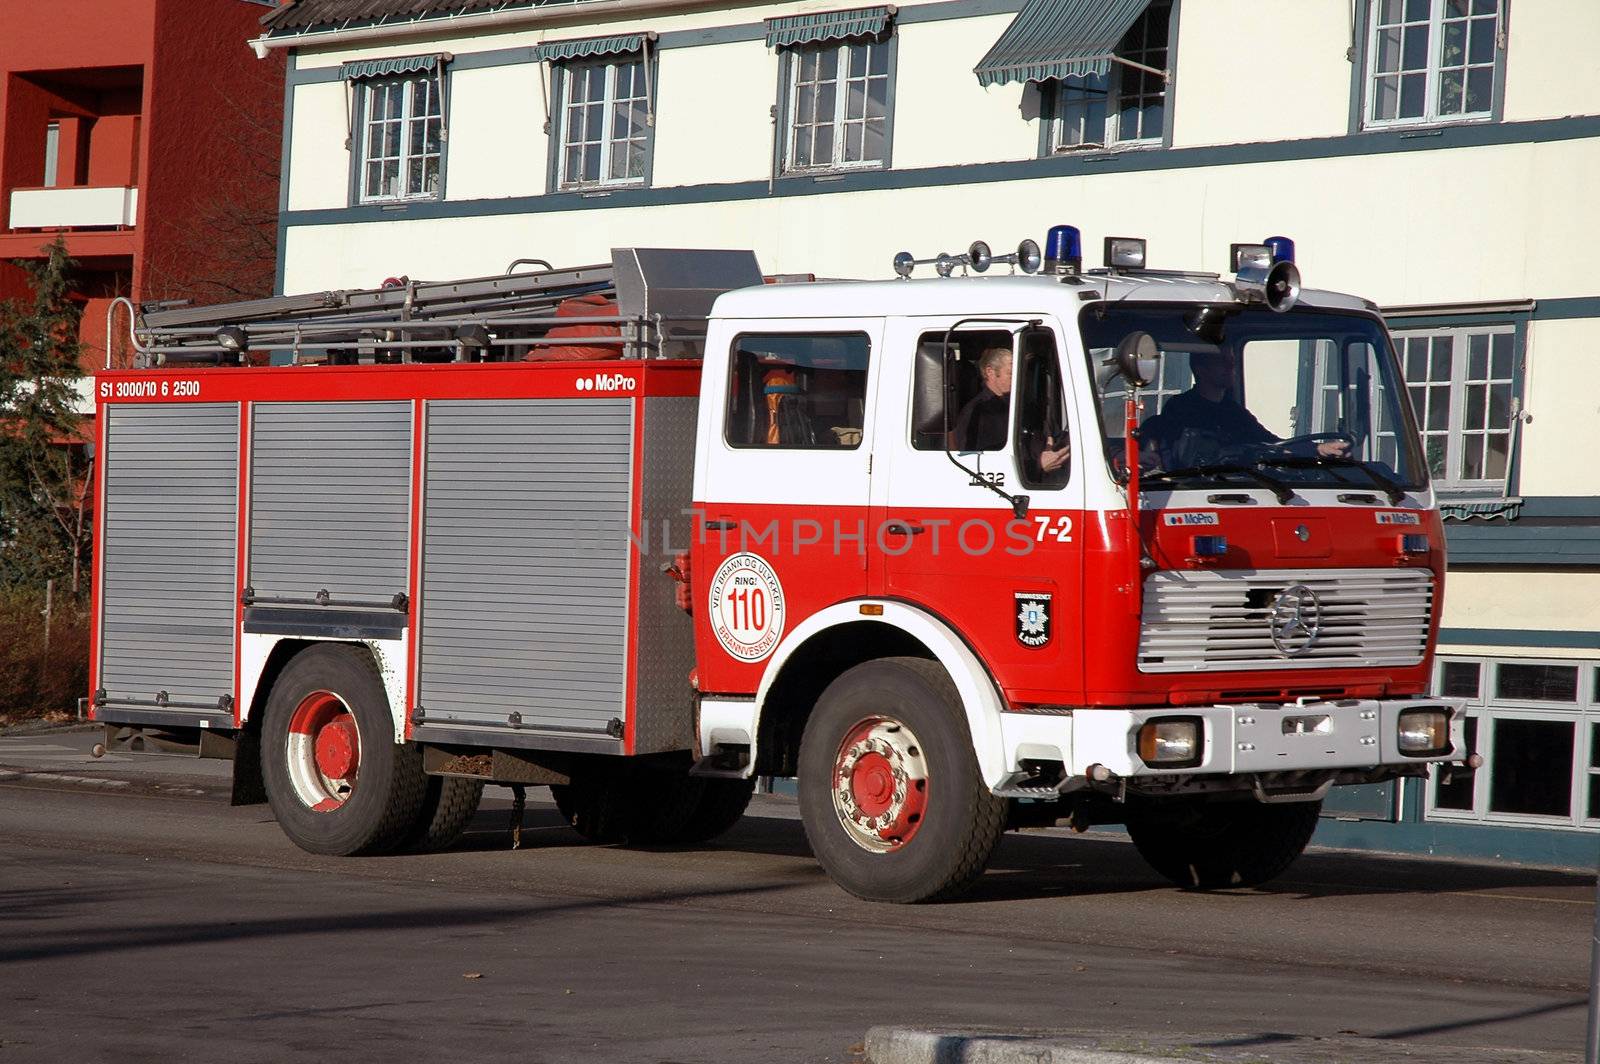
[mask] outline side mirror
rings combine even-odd
[[[1159,375],[1161,352],[1154,338],[1148,332],[1136,331],[1124,337],[1116,348],[1114,357],[1117,371],[1132,387],[1144,387],[1154,382]]]

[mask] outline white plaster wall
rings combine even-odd
[[[1600,320],[1549,320],[1532,322],[1529,328],[1522,431],[1519,493],[1524,496],[1600,495],[1600,396],[1594,386],[1596,361],[1600,356]],[[1595,597],[1588,600],[1590,626],[1599,618],[1594,610]]]
[[[450,77],[449,123],[446,177],[446,198],[454,200],[536,195],[545,192],[548,140],[543,127],[545,114],[540,82],[542,72],[538,64],[455,71]]]
[[[602,208],[511,217],[301,227],[290,230],[286,281],[289,292],[347,284],[373,273],[366,265],[347,276],[345,269],[364,260],[387,263],[397,249],[436,260],[438,268],[410,269],[414,276],[475,275],[522,254],[540,254],[558,261],[589,262],[614,244],[754,247],[766,270],[840,276],[886,277],[892,253],[905,248],[923,258],[983,238],[998,250],[1061,221],[1080,225],[1092,263],[1105,235],[1146,236],[1152,266],[1226,271],[1228,243],[1282,233],[1295,237],[1306,285],[1354,292],[1388,305],[1592,295],[1596,289],[1586,250],[1600,244],[1600,211],[1574,209],[1578,175],[1600,171],[1600,141],[1571,141],[1273,163],[637,208]],[[518,245],[534,230],[544,244],[536,251]]]
[[[1351,0],[1300,0],[1262,4],[1261,0],[1182,0],[1174,88],[1174,145],[1180,146],[1281,140],[1346,134],[1353,67],[1345,57],[1350,40]]]
[[[288,209],[295,210],[345,207],[349,200],[350,154],[344,146],[347,133],[349,99],[344,82],[298,86],[293,94],[292,129],[293,143],[289,157]]]
[[[1593,604],[1600,599],[1600,574],[1516,571],[1504,572],[1478,571],[1448,574],[1441,627],[1527,630],[1592,631],[1596,625]],[[1551,651],[1541,649],[1539,656],[1549,656]],[[1451,645],[1449,653],[1463,652]]]
[[[981,88],[972,70],[1013,19],[1011,14],[906,25],[899,28],[892,163],[898,169],[948,165],[952,163],[1033,158],[1038,151],[1037,91],[1015,83]]]
[[[1511,0],[1507,25],[1507,74],[1504,118],[1509,121],[1592,114],[1600,110],[1600,64],[1595,61],[1595,42],[1600,39],[1600,4],[1590,0]]]
[[[771,109],[777,100],[778,56],[761,41],[699,47],[666,49],[660,51],[653,184],[660,187],[767,179],[771,167],[772,147]]]

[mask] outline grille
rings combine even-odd
[[[1138,665],[1141,673],[1413,665],[1423,658],[1433,603],[1432,571],[1421,569],[1287,570],[1163,571],[1150,574],[1145,583]],[[1316,623],[1315,639],[1291,625],[1297,614]],[[1273,642],[1275,613],[1280,639],[1292,654]],[[1310,596],[1291,590],[1299,587],[1309,590]]]

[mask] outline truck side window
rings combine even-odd
[[[1052,333],[1041,329],[1031,329],[1023,334],[1020,363],[1016,368],[1017,410],[1017,460],[1023,484],[1031,488],[1055,489],[1065,486],[1070,478],[1071,447],[1059,361]]]
[[[988,451],[1005,449],[1009,419],[1009,393],[997,394],[985,382],[983,364],[985,351],[1012,350],[1012,335],[1006,330],[961,331],[950,336],[949,357],[944,360],[946,331],[934,329],[919,336],[916,354],[913,388],[912,447],[918,450]],[[990,379],[994,379],[995,357],[991,356]]]
[[[800,449],[856,449],[862,442],[870,341],[865,333],[839,334],[744,334],[733,340],[725,438],[731,446]]]

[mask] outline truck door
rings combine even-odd
[[[868,516],[875,388],[882,335],[882,319],[804,319],[725,324],[708,339],[704,394],[700,419],[702,465],[697,473],[695,533],[692,542],[700,689],[709,693],[748,693],[756,690],[768,659],[787,633],[820,608],[867,594]]]
[[[1015,322],[958,322],[955,318],[891,319],[886,325],[875,449],[872,520],[876,535],[873,592],[921,605],[955,627],[974,647],[1012,702],[1057,703],[1081,699],[1084,478],[1080,468],[1091,459],[1086,437],[1075,422],[1071,377],[1065,373],[1063,333],[1053,320],[1019,318]],[[1002,494],[1029,497],[1021,518]]]

